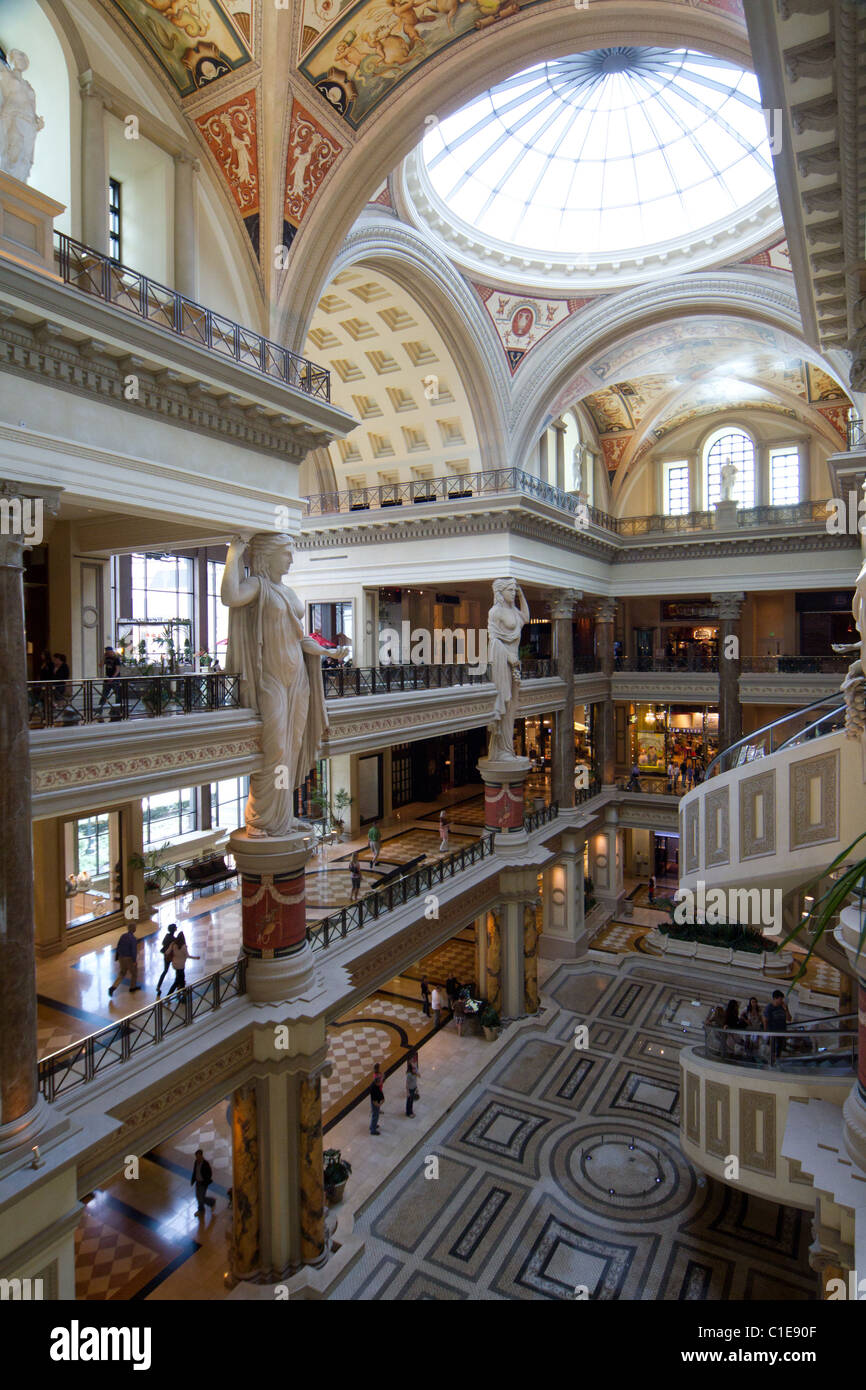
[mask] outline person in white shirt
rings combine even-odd
[[[441,1020],[441,1013],[443,1006],[443,994],[441,989],[437,983],[433,988],[431,1001],[434,1021],[434,1027],[439,1028]]]

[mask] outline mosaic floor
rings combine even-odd
[[[378,867],[388,869],[408,862],[422,856],[427,863],[438,861],[446,853],[450,853],[474,842],[475,836],[456,833],[452,830],[449,836],[449,849],[441,854],[439,850],[440,838],[437,830],[424,828],[420,826],[382,837]],[[363,863],[370,863],[370,850],[366,848],[359,853],[359,860]],[[352,857],[347,855],[345,861]]]
[[[807,1263],[809,1214],[741,1194],[698,1173],[679,1149],[679,1045],[727,990],[684,974],[678,984],[651,963],[633,960],[627,972],[589,964],[560,966],[545,986],[546,1009],[536,1025],[520,1031],[445,1117],[430,1131],[355,1219],[355,1230],[366,1237],[364,1254],[331,1293],[337,1299],[573,1299],[580,1285],[591,1299],[782,1299],[799,1302],[816,1296],[815,1277]],[[589,1046],[577,1052],[574,1029],[583,1022],[589,1027]],[[438,1178],[426,1178],[430,1155],[439,1158]]]

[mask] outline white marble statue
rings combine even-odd
[[[734,491],[739,470],[728,457],[722,464],[720,472],[721,502],[731,502],[735,500]]]
[[[841,687],[846,706],[846,735],[866,741],[866,560],[864,560],[856,582],[852,610],[853,617],[860,637],[859,643],[842,646],[834,646],[834,651],[843,654],[859,653],[850,666]]]
[[[516,758],[513,749],[513,734],[520,684],[519,661],[519,647],[522,628],[529,619],[529,608],[522,592],[514,579],[500,579],[493,583],[494,603],[488,614],[488,648],[491,677],[496,689],[496,697],[492,721],[488,728],[488,759],[512,761]]]
[[[584,448],[583,444],[579,443],[574,446],[573,455],[573,491],[580,493],[582,489],[582,476],[583,468]]]
[[[248,542],[237,536],[229,546],[221,589],[221,601],[230,609],[226,669],[241,674],[241,703],[262,715],[263,771],[252,774],[245,818],[248,834],[257,837],[283,836],[306,825],[294,816],[294,795],[314,765],[328,729],[321,666],[322,657],[344,652],[325,651],[314,638],[304,636],[304,605],[295,593],[281,582],[293,562],[291,538],[285,534],[257,533]],[[248,552],[249,577],[244,577],[244,552]]]
[[[13,49],[8,54],[9,67],[0,63],[0,170],[26,184],[32,169],[36,136],[44,127],[44,121],[36,112],[36,98],[32,86],[24,79],[23,74],[29,66],[29,58],[21,50]]]

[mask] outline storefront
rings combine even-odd
[[[630,766],[637,766],[639,773],[666,779],[668,766],[672,763],[678,770],[691,765],[704,771],[718,751],[718,708],[704,705],[694,708],[682,705],[666,705],[655,703],[638,703],[629,706],[629,750]]]

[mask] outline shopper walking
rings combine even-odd
[[[434,1027],[438,1029],[441,1023],[441,1015],[444,1002],[442,991],[437,983],[433,988],[431,1001],[434,1021]]]
[[[430,1017],[431,1012],[430,1001],[430,987],[427,975],[422,975],[420,986],[420,990],[422,998],[422,1003],[423,1013],[425,1017]]]
[[[450,827],[446,812],[444,809],[440,812],[439,823],[440,838],[439,853],[447,853],[449,846],[449,839]]]
[[[103,671],[104,679],[96,714],[97,721],[102,723],[102,715],[103,707],[111,702],[111,696],[114,696],[115,704],[119,704],[119,696],[118,675],[123,666],[119,655],[110,645],[105,646],[103,658]]]
[[[770,1003],[766,1006],[764,1014],[765,1028],[767,1032],[777,1034],[786,1032],[788,1025],[792,1020],[790,1011],[785,1002],[783,992],[777,989],[773,993]],[[778,1058],[785,1050],[786,1043],[784,1038],[773,1037],[770,1042],[770,1064],[774,1064]]]
[[[453,1001],[452,1011],[458,1036],[462,1037],[464,1024],[466,1015],[466,1005],[464,997],[460,996]]]
[[[191,1178],[191,1183],[194,1187],[197,1201],[196,1215],[203,1215],[205,1205],[211,1208],[215,1207],[216,1203],[215,1199],[207,1196],[207,1191],[213,1180],[212,1168],[208,1161],[204,1158],[202,1149],[195,1151],[194,1162]]]
[[[406,1090],[406,1117],[412,1117],[414,1113],[413,1106],[419,1095],[419,1069],[417,1052],[413,1052],[407,1060],[405,1084]]]
[[[376,1064],[369,1092],[371,1106],[370,1135],[376,1135],[380,1134],[379,1123],[379,1115],[384,1102],[383,1076],[380,1066]]]
[[[174,944],[177,927],[175,922],[168,925],[160,947],[164,963],[156,988],[157,998],[161,995],[162,984],[172,964],[171,959],[171,951]]]
[[[650,876],[648,887],[648,899],[651,906],[655,902],[655,897],[656,881],[654,876]]]
[[[175,977],[169,993],[186,988],[185,971],[186,964],[190,960],[197,960],[201,957],[191,955],[188,948],[183,931],[177,935],[171,947],[171,963],[175,971]]]
[[[371,858],[371,864],[375,866],[379,858],[381,842],[381,835],[377,825],[373,823],[368,830],[368,845]]]
[[[114,981],[108,989],[108,993],[111,998],[120,983],[125,979],[129,984],[129,993],[136,992],[140,987],[137,982],[137,960],[139,944],[136,935],[136,923],[129,924],[126,930],[118,940],[115,951],[115,958],[119,966],[119,972]]]
[[[360,865],[357,852],[352,854],[350,862],[351,894],[350,902],[357,902],[360,892],[362,878]]]

